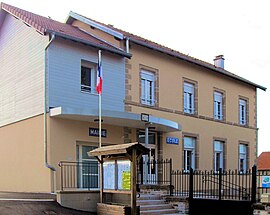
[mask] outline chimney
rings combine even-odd
[[[225,60],[223,55],[219,55],[215,57],[214,62],[215,67],[224,69],[224,60]]]

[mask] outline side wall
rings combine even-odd
[[[43,113],[43,82],[44,60],[44,50],[45,46],[48,41],[48,38],[39,34],[33,29],[27,26],[21,21],[8,14],[5,19],[0,29],[0,78],[1,82],[0,89],[0,127],[4,125]]]
[[[40,115],[35,117],[5,126],[0,128],[0,152],[1,164],[0,168],[1,176],[0,189],[1,191],[24,192],[51,192],[51,174],[49,169],[44,166],[44,156],[43,133],[43,116]]]
[[[89,93],[81,92],[81,60],[89,61],[94,64],[97,64],[98,54],[98,50],[93,48],[87,47],[78,43],[69,42],[65,40],[56,39],[49,49],[49,107],[60,107],[58,106],[80,109],[98,109],[98,95]],[[102,108],[104,109],[118,111],[124,111],[125,83],[125,65],[124,60],[122,57],[111,54],[104,51],[102,55],[103,84],[102,99]]]

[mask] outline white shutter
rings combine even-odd
[[[223,94],[219,92],[214,92],[214,118],[217,119],[221,119],[222,121],[223,117],[223,109],[222,111],[223,103],[222,105]]]
[[[194,113],[194,93],[195,95],[194,85],[186,82],[184,82],[184,112],[189,113]]]

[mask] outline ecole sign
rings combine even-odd
[[[171,137],[166,137],[166,143],[169,144],[174,144],[178,145],[179,143],[179,138]]]
[[[89,128],[89,136],[94,136],[98,137],[99,135],[99,129],[97,128]],[[105,129],[101,129],[101,137],[106,137],[107,135],[107,130]]]

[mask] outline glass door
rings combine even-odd
[[[98,162],[96,158],[91,156],[88,156],[87,152],[88,152],[98,147],[93,146],[83,145],[82,145],[77,145],[76,149],[77,151],[77,186],[78,188],[87,189],[97,189],[99,186],[99,171]]]
[[[144,155],[141,160],[141,163],[143,163],[143,165],[140,165],[140,171],[143,176],[141,177],[143,181],[143,184],[156,184],[157,182],[157,147],[156,149],[157,143],[157,139],[156,141],[157,136],[156,132],[151,132],[150,130],[148,138],[148,148],[150,149],[149,154],[150,155]],[[145,147],[145,133],[144,131],[140,131],[139,134],[139,138],[138,136],[139,143],[143,144]]]

